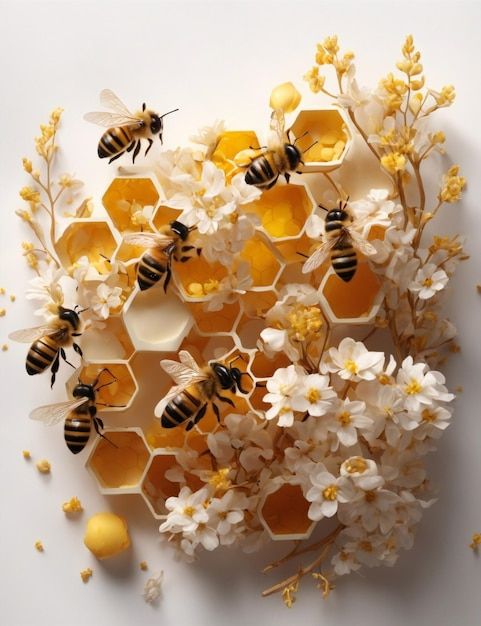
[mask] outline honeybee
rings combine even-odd
[[[145,157],[154,143],[151,136],[158,134],[161,144],[163,140],[163,118],[168,115],[179,110],[175,109],[160,116],[155,112],[146,108],[146,103],[142,104],[142,110],[132,114],[119,98],[110,89],[104,89],[100,94],[100,101],[103,106],[110,109],[114,112],[92,112],[85,114],[84,120],[109,128],[103,134],[98,144],[98,157],[103,158],[110,157],[109,164],[122,155],[125,151],[129,152],[134,149],[132,161],[134,162],[140,150],[142,139],[147,139],[149,145],[145,152]]]
[[[178,221],[173,221],[168,225],[163,226],[160,233],[136,233],[128,234],[123,238],[126,243],[147,248],[146,252],[140,258],[137,269],[137,280],[139,287],[142,291],[148,289],[157,283],[165,273],[164,286],[164,291],[166,291],[172,275],[172,260],[185,262],[192,258],[188,253],[196,248],[198,256],[202,250],[186,243],[193,227],[189,227]]]
[[[99,372],[95,381],[91,384],[84,383],[79,380],[72,393],[74,400],[38,407],[30,413],[30,419],[41,421],[50,426],[65,420],[64,427],[64,437],[67,447],[73,454],[77,454],[84,449],[90,437],[92,424],[97,434],[103,438],[109,441],[99,430],[104,428],[102,420],[97,415],[97,405],[110,407],[119,406],[101,403],[96,401],[96,395],[99,390],[111,384],[117,380],[108,369],[104,368]],[[97,387],[100,377],[106,371],[112,376],[112,380]]]
[[[234,393],[238,390],[244,394],[248,392],[241,387],[241,379],[243,375],[249,375],[232,366],[234,360],[226,364],[215,362],[199,367],[191,355],[186,351],[179,351],[180,362],[169,360],[161,360],[161,366],[174,380],[176,384],[158,404],[155,409],[155,416],[161,418],[161,425],[165,428],[172,428],[188,421],[186,428],[187,431],[200,421],[205,414],[209,403],[210,403],[219,422],[220,422],[220,412],[214,398],[234,406],[233,400],[220,394],[222,390],[229,390]]]
[[[302,160],[302,153],[296,145],[297,139],[292,143],[290,137],[290,128],[285,132],[285,120],[283,111],[279,109],[272,112],[270,126],[271,131],[268,146],[256,150],[252,148],[240,151],[234,158],[234,163],[241,168],[246,168],[245,181],[248,185],[253,185],[260,189],[267,190],[274,186],[281,175],[285,177],[287,183],[289,183],[291,172],[296,171],[299,165],[304,164]]]
[[[59,367],[60,357],[68,364],[75,368],[66,358],[65,347],[72,345],[75,351],[82,357],[81,347],[72,339],[81,336],[81,321],[79,315],[83,310],[75,310],[58,306],[58,317],[47,324],[34,328],[19,330],[10,334],[9,338],[15,341],[25,343],[33,342],[27,354],[26,363],[26,370],[29,375],[35,375],[43,372],[50,367],[51,371],[51,387],[53,387]]]
[[[364,255],[369,256],[376,253],[375,247],[361,236],[358,232],[351,227],[353,219],[347,208],[347,201],[340,200],[338,207],[330,209],[320,206],[323,210],[327,211],[325,219],[325,239],[303,265],[302,272],[307,273],[312,271],[321,265],[330,254],[331,264],[338,277],[348,283],[355,274],[358,265],[356,249]],[[363,224],[359,220],[356,224],[357,228],[361,228]]]

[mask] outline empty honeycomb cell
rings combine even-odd
[[[135,177],[115,178],[109,186],[102,199],[103,204],[114,225],[120,232],[129,231],[134,231],[148,228],[148,221],[155,206],[159,199],[159,193],[153,180],[149,176],[142,177]],[[147,206],[151,210],[146,210]]]
[[[281,540],[304,539],[309,537],[315,525],[313,521],[308,518],[309,503],[304,497],[300,485],[284,484],[276,491],[266,496],[258,511],[260,520],[273,540]]]
[[[305,184],[289,184],[284,185],[278,183],[272,189],[264,191],[260,199],[245,206],[247,211],[253,211],[258,215],[265,231],[273,241],[280,239],[291,238],[301,235],[306,220],[316,205]]]
[[[104,361],[102,362],[90,363],[84,366],[69,379],[67,383],[67,388],[70,393],[79,380],[84,383],[91,384],[98,380],[97,386],[102,387],[96,394],[96,401],[98,410],[119,411],[127,409],[131,404],[138,390],[136,382],[129,364],[121,362],[116,362]],[[113,407],[106,407],[101,405],[116,405]]]
[[[164,226],[169,225],[173,221],[178,220],[181,213],[181,211],[177,209],[173,208],[160,204],[153,214],[152,223],[156,230],[160,230]]]
[[[256,135],[254,131],[225,131],[220,135],[215,149],[212,155],[212,160],[216,166],[224,170],[227,177],[240,171],[234,165],[233,160],[236,155],[243,150],[251,148],[255,149],[259,149],[259,143]]]
[[[352,138],[343,112],[337,109],[324,109],[320,110],[304,110],[299,113],[291,128],[294,135],[297,139],[296,145],[303,151],[303,164],[300,169],[307,172],[326,172],[334,170],[341,165],[349,150],[352,142]]]
[[[122,319],[119,317],[110,317],[102,323],[103,328],[89,328],[88,332],[84,332],[79,342],[83,351],[84,360],[89,361],[100,361],[127,360],[134,353],[134,348],[126,329]]]
[[[192,327],[193,319],[189,311],[179,298],[171,292],[165,293],[162,285],[157,285],[145,291],[135,291],[124,306],[123,319],[132,342],[136,350],[163,351],[177,351],[182,341]]]
[[[276,353],[271,359],[262,351],[258,350],[255,355],[250,370],[251,368],[252,375],[259,379],[272,377],[277,369],[287,367],[291,364],[291,360],[283,352]]]
[[[231,304],[226,304],[218,311],[206,311],[203,303],[193,303],[189,302],[187,305],[193,316],[198,330],[203,333],[230,333],[235,325],[240,312],[240,306],[238,302]]]
[[[272,290],[259,291],[250,291],[243,295],[242,300],[242,307],[246,315],[253,317],[263,317],[268,310],[272,308],[277,301],[278,296],[276,292]]]
[[[131,489],[138,485],[150,458],[150,453],[139,429],[124,430],[105,430],[104,434],[109,440],[99,438],[87,462],[87,466],[97,481],[102,490]]]
[[[332,323],[368,323],[376,314],[382,301],[382,294],[379,280],[366,262],[360,262],[353,277],[349,282],[345,282],[337,276],[331,268],[325,276],[320,288],[321,304],[324,312]]]
[[[155,454],[151,459],[141,485],[142,493],[153,511],[154,515],[159,515],[167,512],[165,508],[165,500],[169,497],[178,495],[179,491],[179,484],[168,480],[165,475],[168,470],[177,465],[175,456],[166,451],[162,450]]]
[[[181,428],[175,428],[167,429],[162,427],[159,419],[155,418],[144,429],[145,438],[150,447],[155,450],[161,448],[167,449],[182,448],[185,441],[185,429]]]
[[[268,287],[274,284],[281,268],[281,263],[268,243],[262,239],[261,235],[257,235],[247,241],[240,255],[243,260],[249,263],[254,287]]]
[[[76,219],[71,222],[57,241],[55,247],[62,264],[67,268],[73,266],[81,257],[86,256],[93,267],[101,274],[108,274],[112,271],[110,261],[117,247],[117,243],[107,222],[84,219]]]
[[[302,236],[294,240],[290,240],[274,243],[275,248],[279,251],[285,263],[290,264],[298,263],[303,264],[308,256],[312,253],[316,245],[307,235],[303,234]]]
[[[236,333],[243,348],[248,349],[255,349],[261,332],[266,326],[264,319],[248,317],[244,315],[239,322],[236,329]]]
[[[386,227],[376,224],[367,227],[368,231],[367,235],[367,239],[371,241],[374,240],[384,240],[385,233],[386,231]]]
[[[268,393],[263,382],[257,383],[255,387],[247,400],[248,403],[251,408],[251,410],[258,414],[263,416],[263,413],[269,409],[271,405],[264,402],[263,397]]]

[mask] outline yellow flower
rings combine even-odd
[[[286,113],[289,113],[295,110],[298,106],[301,100],[301,95],[292,83],[293,82],[286,82],[275,87],[272,92],[270,98],[270,107],[275,110],[280,109]]]
[[[392,152],[381,157],[381,164],[389,173],[394,174],[398,172],[402,172],[406,166],[406,157],[402,154],[398,152]]]
[[[306,73],[302,78],[309,83],[309,87],[313,93],[318,93],[323,89],[325,81],[325,77],[319,74],[319,67],[315,66]]]
[[[203,284],[203,290],[205,294],[213,293],[218,291],[219,289],[219,281],[215,279],[211,278],[208,281]]]
[[[22,219],[22,220],[28,223],[32,223],[33,221],[33,217],[30,212],[26,210],[21,210],[19,209],[14,212]]]
[[[331,53],[332,54],[336,54],[339,50],[338,39],[337,35],[333,35],[335,36],[329,36],[325,38],[322,44],[322,45],[326,51]]]
[[[57,108],[53,110],[50,117],[50,121],[53,126],[57,126],[59,122],[64,109],[60,107],[57,107]]]
[[[438,131],[438,132],[428,135],[430,140],[433,145],[439,144],[443,144],[444,143],[446,138],[445,135],[442,131]]]
[[[462,192],[466,184],[466,179],[459,175],[459,166],[453,165],[443,178],[443,185],[439,194],[438,197],[441,202],[453,203],[457,201],[461,198]]]
[[[435,99],[437,105],[441,107],[451,105],[454,101],[456,96],[455,89],[453,85],[449,85],[442,87],[441,92],[437,92],[431,91],[431,93]]]
[[[19,193],[23,200],[36,204],[40,202],[40,192],[36,190],[31,187],[26,186],[21,189]]]
[[[24,170],[28,173],[31,173],[32,171],[32,162],[27,158],[23,158],[22,161]]]

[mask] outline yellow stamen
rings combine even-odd
[[[346,462],[345,467],[347,472],[351,474],[354,473],[363,473],[368,467],[367,462],[361,457],[355,457]]]
[[[341,412],[343,413],[339,414],[337,418],[339,422],[340,422],[342,426],[346,426],[350,424],[352,420],[351,421],[351,416],[349,412]]]
[[[414,379],[412,379],[409,384],[405,386],[405,393],[409,395],[415,395],[419,393],[422,389],[422,387],[418,381]]]
[[[344,362],[344,369],[345,369],[352,374],[357,374],[358,372],[358,366],[353,360],[349,359]]]
[[[337,500],[338,488],[336,485],[330,485],[324,489],[322,493],[324,500],[333,501]]]

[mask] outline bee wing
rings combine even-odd
[[[265,154],[266,150],[262,148],[258,149],[249,148],[239,151],[234,157],[234,163],[239,167],[248,167],[256,158]]]
[[[30,413],[29,417],[34,420],[40,421],[49,426],[56,424],[66,418],[72,410],[73,410],[88,401],[85,397],[80,399],[72,400],[60,403],[42,406],[35,409]]]
[[[54,334],[57,330],[47,325],[43,325],[37,327],[25,329],[18,330],[13,332],[9,334],[9,339],[17,342],[24,343],[31,343],[44,336]]]
[[[207,379],[209,377],[198,368],[197,364],[195,364],[195,369],[182,363],[171,360],[162,360],[160,364],[166,373],[168,373],[179,386],[184,387]]]
[[[165,235],[156,233],[129,233],[124,236],[124,242],[131,245],[135,245],[140,246],[146,248],[152,248],[157,246],[164,247],[168,245],[174,241],[174,239]]]
[[[363,254],[367,256],[371,256],[377,252],[376,248],[368,241],[361,236],[358,232],[352,229],[348,228],[347,230],[350,237],[356,248]]]
[[[336,239],[330,239],[323,242],[312,254],[306,261],[303,266],[302,271],[304,273],[308,273],[314,270],[318,267],[323,263],[334,246],[336,242]]]
[[[179,357],[181,362],[182,363],[193,370],[198,371],[196,372],[202,373],[202,371],[199,367],[195,360],[189,352],[185,350],[181,350],[179,353]]]
[[[103,89],[100,94],[100,101],[102,105],[106,108],[126,117],[136,118],[135,117],[126,106],[120,99],[112,90],[108,89]]]
[[[284,142],[285,130],[285,118],[284,113],[282,109],[274,109],[271,115],[270,125],[270,129],[275,132],[278,136],[280,142]]]
[[[105,112],[89,112],[84,115],[84,119],[89,122],[108,128],[123,126],[138,126],[140,121],[139,119],[133,116],[128,116],[115,113]]]

